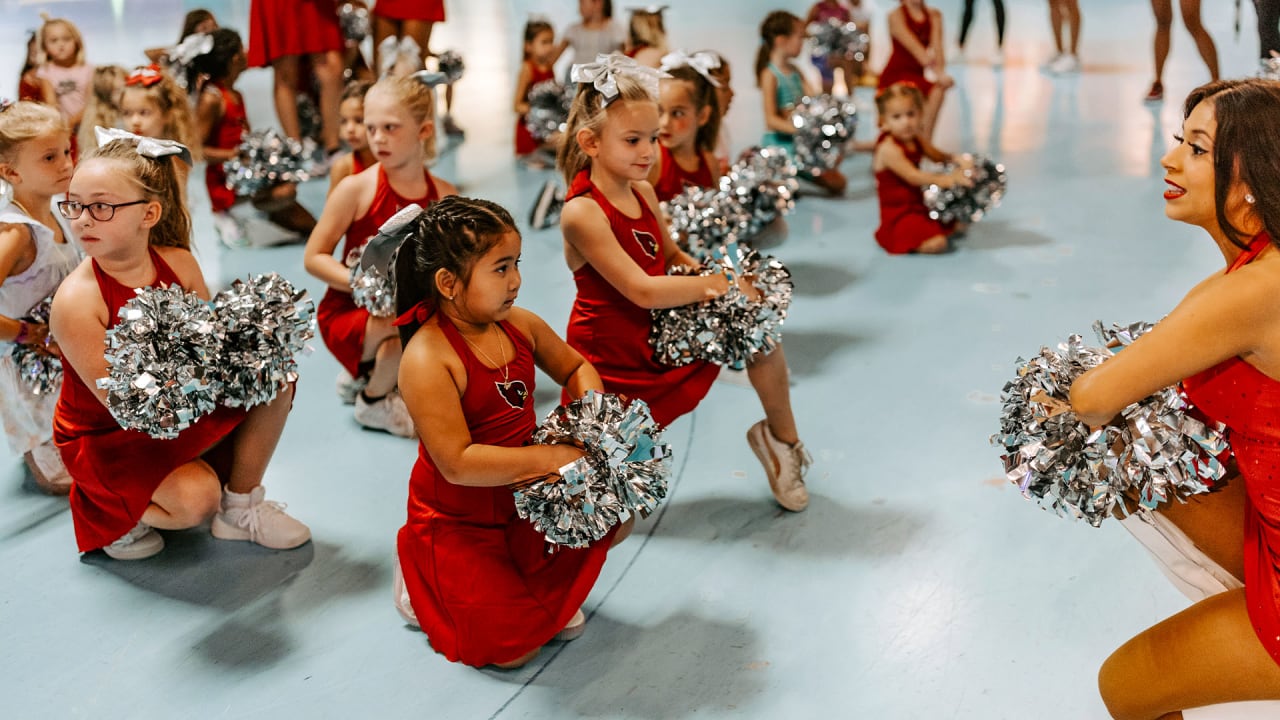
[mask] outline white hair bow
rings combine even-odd
[[[210,33],[193,33],[185,38],[175,46],[166,51],[167,58],[170,62],[179,64],[183,66],[189,65],[194,59],[212,51],[214,46],[214,39]]]
[[[172,140],[143,137],[121,129],[96,126],[94,129],[96,142],[100,146],[115,140],[137,140],[136,152],[140,155],[153,159],[157,159],[168,156],[175,155],[189,166],[193,164],[193,159],[190,150],[184,145]]]
[[[393,73],[403,61],[403,67],[413,70],[422,68],[421,49],[417,42],[410,36],[399,37],[389,36],[378,45],[378,55],[380,59],[380,76],[386,76]]]
[[[618,97],[617,76],[622,75],[630,76],[640,83],[651,97],[657,98],[660,79],[668,76],[665,72],[649,67],[640,65],[633,59],[617,53],[598,55],[594,63],[576,64],[572,66],[570,76],[572,82],[580,84],[590,83],[600,92],[606,106]]]
[[[715,87],[720,87],[720,82],[713,76],[711,71],[721,66],[720,60],[714,53],[702,51],[690,55],[681,50],[676,50],[662,57],[661,62],[661,70],[665,72],[684,66],[691,67]]]

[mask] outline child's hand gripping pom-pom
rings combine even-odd
[[[179,287],[153,288],[143,288],[118,311],[119,322],[106,332],[105,342],[109,376],[96,380],[97,387],[107,391],[107,407],[122,428],[141,431],[157,439],[172,439],[201,417],[215,409],[221,390],[216,367],[221,349],[221,333],[210,304]]]
[[[861,62],[866,60],[870,39],[866,29],[853,22],[842,21],[838,18],[829,18],[824,21],[810,23],[807,28],[807,33],[812,42],[812,52],[814,56],[827,58],[828,63],[839,60],[849,60]],[[850,82],[854,80],[847,78]]]
[[[679,194],[664,203],[663,208],[670,221],[670,230],[673,240],[699,262],[704,262],[710,258],[714,249],[724,244],[736,242],[736,233],[750,224],[750,216],[735,195],[724,191],[689,185]]]
[[[396,253],[413,228],[412,221],[422,213],[422,208],[416,204],[410,204],[388,219],[379,229],[378,233],[367,242],[349,253],[345,263],[350,269],[350,280],[353,302],[377,317],[395,317],[395,293],[392,270]]]
[[[1124,409],[1112,423],[1095,430],[1079,420],[1070,409],[1069,390],[1074,380],[1112,355],[1109,350],[1086,346],[1078,335],[1073,335],[1055,351],[1043,347],[1037,357],[1020,362],[1017,377],[1004,387],[1000,432],[991,439],[1005,450],[1001,457],[1009,480],[1019,487],[1024,496],[1059,514],[1085,520],[1095,527],[1117,510],[1126,511],[1121,495],[1135,495],[1142,507],[1153,508],[1159,503],[1208,491],[1227,474],[1220,457],[1229,450],[1222,426],[1208,426],[1193,415],[1191,406],[1177,387],[1166,388]],[[1101,341],[1109,344],[1119,333],[1132,341],[1132,326],[1104,331],[1096,324]]]
[[[796,169],[785,149],[752,147],[745,151],[720,181],[720,189],[736,200],[747,212],[747,224],[739,229],[738,238],[739,242],[747,242],[781,215],[789,214],[794,208],[798,182],[796,178]]]
[[[583,448],[585,456],[560,469],[559,477],[537,480],[514,491],[515,506],[520,517],[527,519],[554,545],[572,548],[583,548],[604,537],[612,527],[628,520],[635,512],[646,518],[666,498],[671,452],[644,401],[633,400],[625,407],[617,395],[589,391],[581,398],[552,411],[534,434],[533,441],[540,444],[571,443]]]
[[[315,334],[315,305],[305,289],[299,290],[275,272],[254,277],[247,281],[236,280],[230,288],[217,294],[212,301],[217,321],[223,336],[217,367],[222,393],[219,402],[230,407],[250,407],[271,402],[286,385],[297,380],[297,356]]]
[[[369,11],[367,7],[349,2],[344,2],[338,8],[339,23],[344,39],[349,42],[358,44],[372,34]]]
[[[576,90],[576,86],[565,86],[554,80],[547,80],[533,85],[528,92],[529,111],[525,115],[525,125],[533,138],[539,142],[546,142],[565,129],[573,97],[571,90]]]
[[[36,345],[24,343],[15,343],[11,351],[11,357],[24,384],[31,393],[38,396],[57,394],[60,390],[63,377],[62,361],[47,349],[47,343],[54,340],[47,336],[45,345]],[[52,297],[48,297],[33,306],[21,319],[26,321],[48,325]]]
[[[1004,166],[985,156],[973,157],[972,167],[964,169],[964,173],[972,184],[968,186],[955,185],[949,188],[942,188],[935,184],[925,186],[923,190],[925,204],[931,218],[943,223],[958,222],[978,222],[991,210],[998,207],[1007,189],[1007,176]],[[944,173],[953,170],[955,166],[944,166]]]
[[[224,162],[227,186],[241,196],[250,196],[279,184],[303,182],[309,179],[308,162],[309,153],[303,143],[283,135],[273,128],[245,134],[237,148],[237,157]]]
[[[758,353],[769,354],[781,341],[781,327],[786,318],[794,287],[789,270],[777,259],[731,243],[717,248],[713,258],[697,269],[677,266],[670,269],[670,274],[692,275],[727,274],[730,282],[727,294],[709,301],[671,308],[653,310],[650,340],[656,363],[681,367],[696,360],[704,360],[735,369],[742,369]],[[759,294],[758,300],[750,297],[738,287],[737,278],[747,278]]]
[[[836,98],[830,95],[821,95],[816,97],[804,97],[792,112],[792,122],[795,128],[794,145],[796,165],[801,170],[815,174],[836,168],[842,159],[844,148],[855,135],[857,124],[857,113],[855,104],[849,98]]]

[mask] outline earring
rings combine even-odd
[[[1245,198],[1246,203],[1251,205],[1256,203],[1255,197],[1251,194],[1246,193]]]

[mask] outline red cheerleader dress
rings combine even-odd
[[[244,105],[239,93],[214,81],[210,81],[206,86],[206,91],[216,91],[222,96],[223,112],[218,122],[210,129],[209,134],[204,140],[204,146],[221,149],[234,149],[239,145],[243,136],[248,130],[247,116]],[[206,163],[205,181],[213,212],[225,212],[233,206],[237,199],[235,192],[227,187],[225,171],[221,162],[212,161]]]
[[[530,523],[517,517],[511,487],[472,487],[452,484],[442,476],[423,444],[410,477],[407,524],[399,531],[397,547],[406,589],[416,617],[434,649],[450,660],[474,666],[510,662],[547,643],[571,620],[596,582],[612,540],[613,532],[588,548],[547,551],[545,539]],[[466,368],[467,388],[460,402],[473,443],[515,448],[528,443],[537,423],[532,399],[535,379],[532,346],[519,330],[505,321],[499,324],[517,350],[508,367],[510,381],[505,383],[502,370],[487,367],[475,356],[452,323],[437,312],[435,319]]]
[[[698,167],[692,172],[687,172],[678,164],[668,148],[660,144],[661,162],[661,174],[654,188],[659,200],[665,202],[679,194],[689,185],[704,188],[716,187],[716,177],[708,163],[703,152],[698,151]]]
[[[445,13],[444,0],[377,0],[371,11],[373,15],[399,21],[412,20],[427,22],[443,22],[446,18]]]
[[[177,468],[200,457],[240,425],[247,411],[240,408],[221,407],[198,420],[172,440],[155,439],[139,431],[123,429],[64,356],[64,380],[54,414],[54,441],[73,481],[69,500],[76,539],[80,552],[92,551],[118,540],[138,523],[160,483]],[[92,260],[97,282],[111,319],[108,329],[118,323],[117,310],[136,295],[133,288],[126,287],[102,271]],[[157,275],[151,286],[179,286],[177,276],[154,249],[149,250]]]
[[[926,98],[933,87],[933,83],[925,79],[924,66],[895,37],[892,41],[892,50],[891,55],[880,75],[877,88],[881,90],[897,82],[909,82],[917,86]],[[907,27],[912,34],[924,47],[928,47],[931,41],[932,25],[931,14],[926,6],[923,21],[917,22],[904,7],[902,11]]]
[[[350,293],[329,287],[317,308],[317,325],[326,346],[352,377],[359,377],[367,322],[370,316],[368,311],[356,305]],[[374,198],[367,212],[353,222],[346,232],[341,257],[343,261],[355,250],[364,246],[394,214],[411,204],[416,204],[424,208],[439,198],[436,186],[429,172],[424,169],[428,192],[421,198],[409,199],[399,196],[390,186],[383,167],[377,163],[377,183]]]
[[[885,168],[875,173],[880,210],[881,223],[875,234],[876,241],[890,254],[902,254],[914,251],[931,237],[949,234],[955,226],[951,223],[941,223],[929,217],[924,201],[922,189],[907,182],[891,169]],[[918,142],[910,146],[904,145],[886,131],[880,135],[877,145],[883,142],[895,142],[902,148],[909,162],[918,166],[923,156],[923,150]]]
[[[542,143],[535,139],[525,124],[526,116],[522,114],[517,120],[515,130],[515,151],[518,156],[527,155],[538,150]],[[525,63],[529,68],[531,73],[529,85],[526,91],[524,100],[528,101],[530,92],[535,85],[542,82],[554,79],[554,69],[550,67],[540,68],[533,62],[526,59]]]
[[[1273,659],[1280,665],[1280,381],[1267,376],[1237,356],[1185,379],[1181,385],[1191,402],[1210,418],[1228,426],[1230,446],[1246,488],[1244,551],[1244,581],[1248,613],[1256,634]],[[1246,252],[1241,254],[1225,272],[1231,272],[1249,262],[1271,244],[1271,238],[1264,233],[1255,237]]]
[[[343,50],[345,41],[338,20],[336,0],[251,0],[247,49],[248,67],[266,67],[279,58]]]
[[[651,310],[639,307],[623,296],[588,263],[574,272],[577,294],[569,319],[565,340],[592,364],[601,377],[606,391],[646,401],[659,425],[666,425],[694,409],[710,388],[720,370],[719,366],[701,360],[678,368],[656,363],[648,340],[651,328]],[[650,276],[665,276],[666,264],[661,242],[662,227],[642,196],[633,189],[641,208],[641,217],[632,218],[622,213],[591,183],[588,168],[577,175],[568,192],[568,199],[588,195],[603,209],[619,245]]]

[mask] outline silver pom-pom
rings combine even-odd
[[[458,81],[463,76],[465,69],[465,64],[462,58],[457,52],[451,50],[447,50],[440,53],[437,57],[437,67],[440,72],[444,73],[447,84],[452,84]]]
[[[800,170],[812,173],[833,169],[839,164],[845,146],[855,135],[857,123],[857,112],[855,104],[849,98],[836,98],[830,95],[822,95],[814,97],[804,97],[794,109],[792,115],[792,123],[795,128],[794,139],[795,163]]]
[[[560,469],[559,477],[531,482],[513,492],[518,516],[528,520],[554,545],[572,548],[583,548],[604,537],[612,527],[628,520],[634,512],[646,517],[666,498],[671,452],[644,401],[634,400],[624,407],[619,396],[590,391],[581,398],[551,412],[535,432],[533,442],[543,444],[572,443],[584,449],[586,456]]]
[[[211,305],[179,287],[157,288],[136,289],[136,296],[119,308],[117,324],[106,332],[105,340],[108,377],[97,379],[97,387],[106,390],[108,410],[123,428],[140,431],[159,439],[172,439],[201,417],[215,409],[220,390],[215,367],[221,348],[221,337]]]
[[[785,149],[770,147],[754,147],[746,150],[720,181],[720,189],[736,200],[747,212],[747,223],[738,230],[738,240],[748,241],[778,217],[789,213],[794,207],[797,189],[796,168]]]
[[[982,219],[987,212],[999,206],[1007,187],[1007,176],[1004,166],[984,156],[977,156],[971,169],[964,172],[973,182],[971,187],[954,186],[945,189],[933,184],[927,186],[923,189],[924,201],[930,217],[942,223],[961,222],[976,222]],[[945,166],[942,171],[949,172],[954,166]]]
[[[217,362],[218,378],[222,386],[221,403],[231,407],[250,407],[271,402],[287,384],[296,381],[298,376],[296,356],[306,348],[307,341],[314,337],[314,303],[305,289],[298,290],[287,280],[274,272],[254,277],[247,281],[236,280],[230,288],[219,293],[213,298],[213,307],[222,336],[221,350]]]
[[[991,441],[1003,448],[1002,458],[1007,476],[1026,496],[1058,514],[1084,520],[1095,527],[1116,511],[1125,512],[1120,496],[1132,492],[1143,507],[1154,508],[1158,503],[1209,491],[1227,472],[1220,459],[1228,450],[1224,427],[1207,425],[1195,416],[1186,398],[1177,387],[1166,388],[1124,409],[1112,423],[1094,430],[1079,420],[1070,409],[1069,390],[1074,380],[1112,355],[1108,350],[1086,346],[1079,335],[1073,335],[1055,351],[1042,347],[1038,356],[1026,361],[1020,359],[1016,378],[1004,386],[1000,431]],[[1111,338],[1096,326],[1104,343]]]
[[[51,395],[59,392],[62,384],[63,372],[61,360],[41,347],[24,344],[15,343],[11,352],[11,357],[18,371],[19,376],[29,391],[36,396]],[[48,326],[52,295],[34,306],[20,319]]]
[[[371,34],[371,26],[368,8],[348,2],[340,5],[338,9],[339,22],[344,38],[348,41],[355,43],[360,43]]]
[[[1268,57],[1259,60],[1259,69],[1257,77],[1269,80],[1280,80],[1280,57]]]
[[[543,143],[558,133],[564,131],[573,97],[566,87],[555,80],[547,80],[536,84],[531,87],[528,94],[529,110],[525,116],[524,124],[534,139]]]
[[[283,135],[273,128],[246,134],[237,149],[237,157],[225,162],[226,184],[240,196],[250,196],[264,189],[283,183],[303,182],[310,178],[307,161],[308,153],[303,143]]]
[[[299,92],[296,97],[297,112],[301,137],[313,143],[320,140],[323,127],[323,120],[315,99],[309,92]],[[304,154],[308,154],[305,147],[300,145]]]
[[[669,226],[673,240],[699,262],[704,262],[709,259],[716,248],[727,243],[735,242],[737,233],[746,229],[750,224],[751,216],[734,194],[717,189],[689,185],[680,193],[663,204],[663,209],[670,221]]]
[[[828,61],[841,58],[860,62],[866,60],[870,39],[866,30],[855,23],[842,21],[837,18],[829,18],[825,21],[810,23],[807,28],[807,33],[812,40],[812,52],[815,56],[828,58]]]
[[[394,291],[390,279],[384,270],[377,267],[366,267],[362,261],[369,244],[365,244],[352,250],[347,256],[345,263],[350,268],[350,281],[353,302],[358,306],[365,309],[372,315],[378,317],[394,317],[395,302]]]
[[[698,360],[705,360],[735,369],[743,369],[749,361],[759,353],[769,354],[781,341],[781,327],[786,318],[794,288],[789,270],[776,258],[730,244],[716,250],[714,260],[697,269],[677,266],[670,269],[670,275],[706,275],[728,272],[730,285],[727,293],[710,301],[651,311],[652,321],[649,341],[654,350],[655,362],[672,366],[682,366]],[[751,299],[739,289],[734,277],[746,277],[761,294],[758,300]]]

